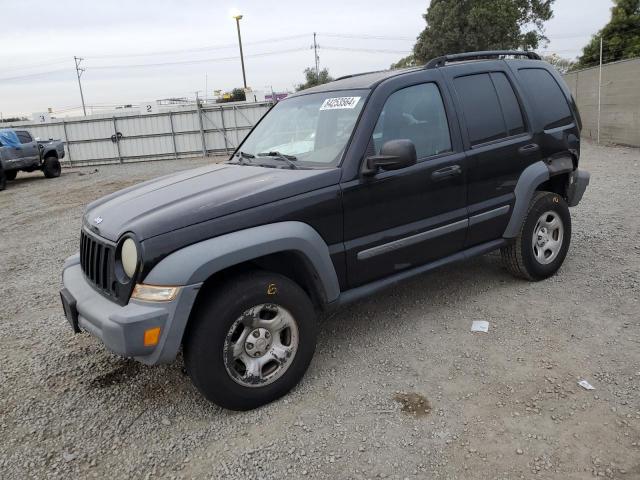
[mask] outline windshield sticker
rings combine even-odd
[[[361,97],[337,97],[335,98],[327,98],[320,107],[320,111],[328,110],[343,109],[354,109],[359,101]]]

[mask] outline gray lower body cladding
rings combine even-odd
[[[125,306],[118,305],[94,290],[85,278],[79,263],[79,256],[75,255],[67,260],[63,272],[63,286],[75,301],[78,314],[78,327],[100,339],[108,349],[121,356],[132,357],[141,362],[150,365],[170,362],[174,360],[180,347],[183,333],[201,284],[183,286],[175,300],[168,302],[143,302],[132,300]],[[144,331],[157,327],[161,329],[158,345],[148,346],[144,345]]]

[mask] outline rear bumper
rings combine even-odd
[[[567,192],[567,201],[570,208],[578,205],[590,181],[590,173],[584,170],[577,169],[571,173],[569,180],[569,184]]]
[[[126,306],[118,305],[94,290],[85,278],[79,263],[79,256],[75,255],[66,260],[63,272],[63,283],[66,294],[70,294],[75,302],[78,315],[78,327],[100,339],[110,351],[125,357],[133,357],[137,360],[150,365],[170,362],[174,360],[179,349],[186,324],[201,284],[191,285],[182,287],[176,299],[170,302],[143,302],[131,299]],[[157,327],[161,329],[159,343],[154,346],[144,346],[144,331]]]

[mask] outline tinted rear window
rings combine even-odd
[[[507,133],[497,94],[489,74],[487,73],[459,77],[454,80],[455,87],[461,101],[471,144],[474,145],[506,137]]]
[[[545,129],[554,128],[571,123],[573,119],[567,100],[559,85],[553,77],[547,70],[536,68],[519,69],[522,84],[527,91],[536,117],[542,121]]]
[[[502,109],[509,136],[524,133],[525,127],[522,112],[512,86],[504,73],[500,72],[495,72],[490,74],[495,86]]]

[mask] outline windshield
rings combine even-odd
[[[315,167],[334,167],[339,163],[364,103],[369,90],[349,90],[309,94],[284,100],[275,105],[245,140],[239,150],[246,158],[253,157],[252,163],[260,163],[260,158],[277,155],[284,156],[302,166]]]

